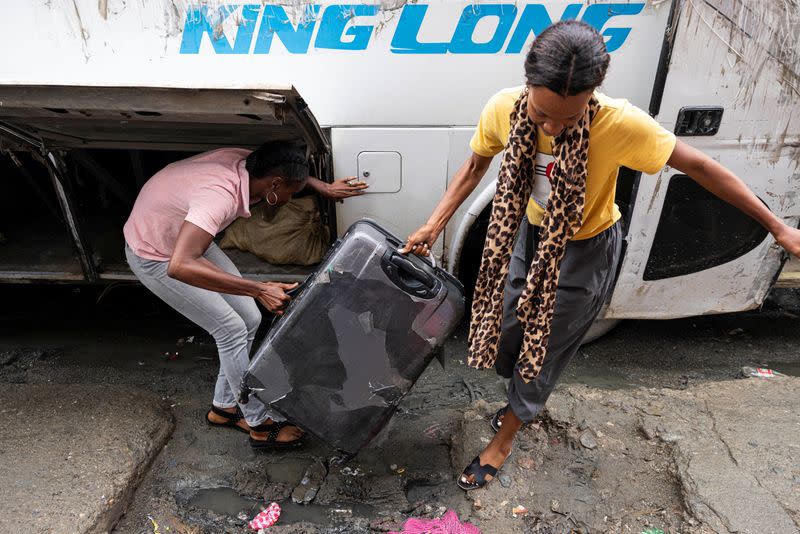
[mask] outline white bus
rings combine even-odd
[[[134,279],[124,261],[121,228],[139,188],[159,167],[192,153],[221,146],[254,147],[269,139],[295,139],[306,144],[317,176],[324,180],[353,175],[369,183],[367,194],[338,204],[321,202],[324,218],[334,235],[366,216],[404,237],[426,221],[457,167],[469,156],[469,140],[484,102],[498,89],[523,84],[523,57],[533,37],[554,21],[574,17],[594,25],[605,37],[613,60],[604,92],[648,110],[661,124],[736,172],[775,213],[794,226],[800,218],[800,20],[790,2],[751,0],[544,1],[538,2],[439,0],[342,3],[238,3],[184,0],[75,0],[71,1],[7,0],[0,4],[5,46],[0,69],[0,280],[99,283]],[[615,289],[603,315],[606,319],[663,318],[740,311],[760,306],[779,274],[786,257],[764,229],[670,167],[653,176],[623,170],[616,194],[625,221],[626,243]],[[468,286],[474,281],[500,157],[454,218],[433,251]],[[244,252],[233,257],[245,275],[263,279],[302,280],[314,267],[272,266]]]

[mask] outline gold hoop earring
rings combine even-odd
[[[266,202],[271,206],[275,206],[278,202],[278,195],[274,192],[276,191],[270,191],[267,196],[266,198]],[[271,200],[270,195],[274,195],[274,200]]]

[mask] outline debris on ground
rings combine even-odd
[[[582,446],[588,449],[592,450],[598,447],[598,444],[591,430],[586,429],[581,435],[579,439]]]
[[[280,516],[281,512],[280,506],[274,502],[269,505],[269,507],[261,512],[249,522],[249,527],[261,534],[265,531],[263,530],[276,524]]]
[[[753,377],[758,378],[773,378],[785,376],[781,373],[767,368],[757,368],[744,366],[741,370],[738,376],[740,378],[749,378]]]
[[[512,510],[512,516],[516,518],[517,517],[521,515],[526,515],[528,512],[527,508],[521,505],[517,505],[519,506],[515,506]]]
[[[529,457],[522,457],[517,460],[518,465],[524,469],[531,470],[536,468],[536,464],[535,460]]]
[[[190,344],[194,343],[195,336],[186,336],[188,337],[183,337],[178,339],[176,342],[176,346],[180,347],[186,344]]]
[[[159,526],[155,519],[151,516],[148,516],[149,521],[150,521],[153,528],[153,534],[161,534],[159,528]]]
[[[306,470],[300,483],[292,492],[292,501],[297,504],[308,504],[313,501],[317,494],[327,475],[327,470],[321,461],[315,460]]]
[[[365,476],[365,474],[360,468],[356,467],[355,468],[347,466],[341,469],[340,472],[342,475],[349,476]]]
[[[421,519],[411,518],[406,521],[401,532],[394,532],[389,534],[480,534],[481,532],[478,528],[469,523],[462,523],[459,519],[455,511],[449,509],[441,518],[435,519]]]

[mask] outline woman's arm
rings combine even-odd
[[[452,216],[459,207],[478,185],[485,174],[493,158],[479,155],[473,152],[469,159],[458,169],[445,193],[427,222],[410,236],[400,252],[405,253],[409,252],[421,255],[428,256],[430,248],[438,238]]]
[[[335,200],[343,200],[343,199],[364,194],[364,190],[369,187],[366,183],[357,181],[355,177],[344,178],[335,181],[331,183],[327,183],[313,177],[308,177],[307,186],[322,196]]]
[[[186,220],[181,226],[174,250],[170,259],[167,272],[170,277],[191,285],[217,292],[235,295],[245,295],[255,298],[271,311],[277,313],[291,300],[284,290],[294,288],[298,284],[265,283],[248,280],[228,273],[207,259],[203,255],[213,239],[212,235]]]
[[[689,176],[700,185],[718,197],[736,207],[757,221],[775,237],[776,241],[790,253],[796,256],[800,256],[800,230],[788,226],[777,216],[769,210],[747,186],[747,185],[732,172],[705,154],[684,143],[679,140],[667,164]]]

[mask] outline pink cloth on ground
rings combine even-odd
[[[481,531],[476,527],[468,523],[461,523],[454,510],[448,510],[442,518],[429,520],[412,518],[408,519],[404,524],[403,531],[399,533],[395,532],[389,534],[481,534]]]
[[[250,217],[249,180],[244,161],[251,151],[238,148],[220,148],[172,163],[151,177],[141,190],[123,230],[126,241],[136,255],[142,258],[159,261],[168,261],[174,249],[179,231],[185,220],[214,236],[239,217]]]
[[[272,502],[269,507],[261,512],[248,523],[250,528],[259,532],[276,524],[281,514],[281,508],[277,503]]]

